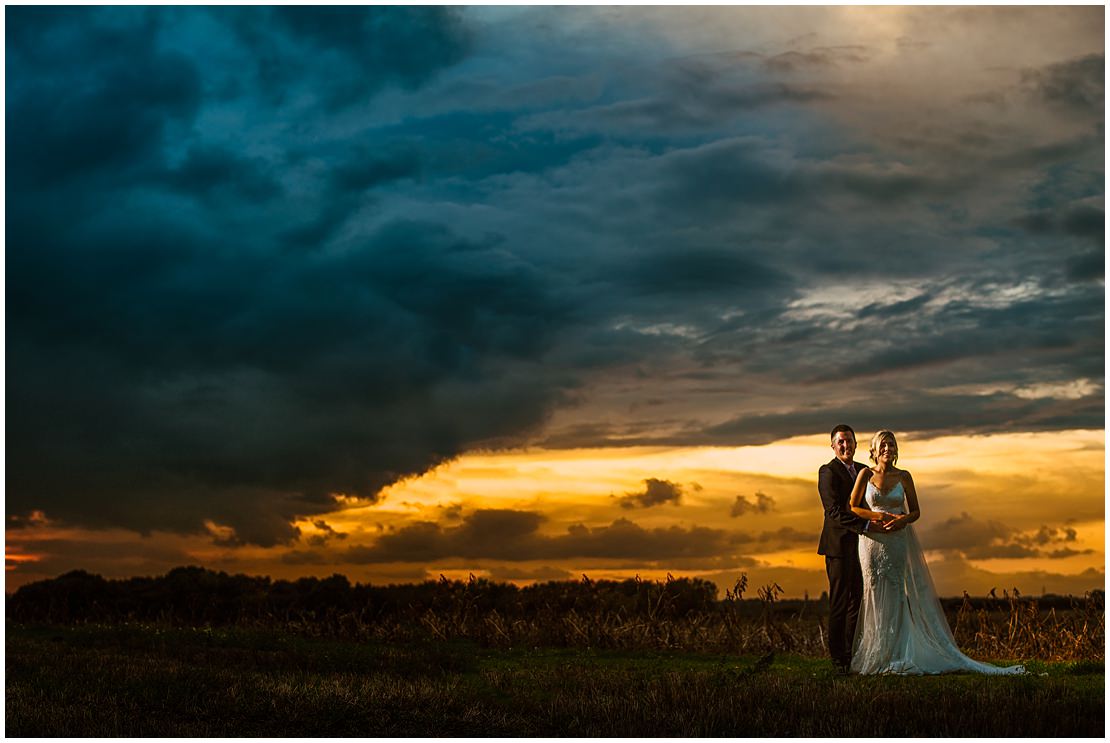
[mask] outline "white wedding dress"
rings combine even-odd
[[[989,674],[1023,674],[1024,666],[1000,667],[975,661],[961,653],[956,644],[938,599],[919,543],[911,524],[892,533],[865,532],[859,539],[859,554],[863,577],[863,596],[858,620],[850,671],[862,674],[888,674],[913,675],[970,672]],[[901,482],[885,494],[872,483],[868,482],[864,495],[869,510],[898,514],[905,513],[905,493]]]

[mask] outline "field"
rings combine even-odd
[[[478,580],[395,586],[352,586],[341,576],[285,582],[181,567],[162,577],[112,581],[78,572],[24,587],[6,599],[6,733],[10,736],[923,736],[1103,736],[1104,726],[1104,604],[1100,590],[1083,597],[1026,597],[1016,593],[943,602],[960,647],[975,658],[1001,664],[1024,663],[1028,676],[836,677],[824,653],[825,604],[819,600],[781,601],[778,586],[764,586],[748,599],[744,577],[719,601],[713,585],[694,580],[553,582],[524,588]]]
[[[1102,662],[1027,662],[1029,677],[989,678],[969,675],[917,678],[832,676],[826,660],[790,655],[765,657],[666,652],[541,648],[484,648],[468,642],[371,643],[329,640],[260,630],[163,628],[152,626],[7,626],[6,734],[10,736],[993,736],[1102,736],[1104,728],[1104,672]]]

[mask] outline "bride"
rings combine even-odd
[[[864,586],[850,670],[862,674],[919,675],[966,671],[988,674],[1020,674],[1025,672],[1021,665],[1004,668],[972,660],[958,649],[936,594],[920,545],[910,524],[919,518],[918,498],[910,472],[895,467],[898,457],[898,448],[894,433],[882,429],[871,439],[870,456],[876,466],[861,469],[851,494],[850,505],[855,514],[883,525],[882,529],[869,529],[861,535],[858,547]]]

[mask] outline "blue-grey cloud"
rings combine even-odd
[[[1105,217],[1102,209],[1091,205],[1081,204],[1072,206],[1059,214],[1043,210],[1030,213],[1018,218],[1015,222],[1033,234],[1044,235],[1059,233],[1088,240],[1093,243],[1102,244],[1105,226]]]
[[[1104,102],[1104,54],[1089,54],[1073,59],[1048,65],[1042,68],[1026,70],[1023,76],[1025,83],[1033,93],[1049,104],[1083,112],[1096,117],[1102,114]]]
[[[161,48],[154,40],[161,24],[157,13],[144,13],[122,28],[96,9],[14,8],[6,30],[9,83],[7,87],[7,175],[20,185],[19,189],[54,189],[54,193],[68,193],[76,189],[95,189],[143,178],[164,164],[163,139],[173,126],[188,127],[202,102],[202,83],[195,62],[183,53]]]
[[[221,8],[212,12],[227,23],[247,46],[255,68],[257,82],[270,98],[282,102],[295,93],[311,94],[328,112],[364,102],[384,86],[419,87],[442,68],[460,60],[467,54],[468,40],[465,26],[451,8],[431,7],[282,6],[271,8]]]
[[[141,244],[95,272],[96,285],[48,264],[32,282],[24,268],[21,287],[74,282],[68,302],[47,309],[15,292],[12,315],[22,320],[9,351],[19,396],[8,408],[21,433],[11,450],[23,463],[12,476],[12,504],[32,503],[49,492],[57,517],[78,517],[86,498],[116,496],[88,519],[129,524],[147,524],[163,506],[157,492],[192,501],[199,508],[257,538],[292,515],[320,507],[332,491],[370,497],[398,476],[423,470],[460,452],[464,442],[498,438],[537,426],[563,383],[538,368],[531,379],[510,374],[515,365],[532,365],[567,321],[567,310],[537,272],[491,245],[470,244],[435,226],[399,222],[337,256],[286,257],[276,265],[260,256],[228,261],[236,289],[209,277],[205,252],[192,243],[143,266]],[[59,431],[46,411],[57,411],[67,424]],[[186,527],[171,508],[160,520]],[[71,463],[64,473],[49,465],[61,456]],[[120,248],[106,243],[99,253],[102,260]],[[227,506],[218,505],[224,489],[236,495]],[[236,515],[236,504],[257,504]],[[76,477],[82,486],[68,493]]]
[[[171,188],[181,193],[199,199],[230,199],[251,202],[267,201],[282,196],[283,187],[267,163],[258,159],[245,157],[223,147],[210,147],[200,146],[191,148],[180,163],[168,168],[165,173],[165,183]]]
[[[873,88],[889,45],[798,34],[787,43],[765,28],[777,11],[739,8],[697,11],[705,26],[669,9],[297,8],[13,8],[7,13],[7,254],[8,512],[88,525],[214,532],[230,544],[294,542],[293,518],[326,512],[336,492],[373,500],[383,487],[479,446],[671,443],[745,444],[822,430],[837,420],[929,434],[1101,427],[1103,406],[1103,191],[1101,35],[1084,34],[1100,9],[1068,9],[1071,44],[1005,60],[1009,77],[956,58],[944,61],[953,79],[975,78],[950,106],[906,98],[876,108]],[[666,547],[667,538],[619,524],[565,537],[583,554],[600,554],[603,537],[627,537]],[[1013,34],[1049,11],[970,11],[936,17],[974,29],[1002,18]],[[742,20],[745,32],[722,48],[714,33]],[[930,30],[924,10],[909,16],[907,39]],[[898,53],[908,65],[926,48],[905,42]],[[797,18],[832,22],[824,11],[803,10]]]

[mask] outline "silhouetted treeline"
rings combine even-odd
[[[693,613],[717,611],[723,602],[744,614],[762,614],[767,608],[770,587],[760,590],[761,598],[746,599],[730,590],[726,602],[717,601],[717,588],[712,582],[696,578],[669,579],[665,582],[630,579],[622,581],[603,580],[551,581],[523,587],[474,577],[467,581],[440,580],[398,585],[351,584],[345,576],[337,574],[325,579],[307,577],[293,581],[218,572],[193,566],[174,568],[164,576],[109,579],[80,570],[23,586],[7,599],[7,616],[16,621],[74,622],[136,620],[218,625],[271,620],[285,621],[357,613],[363,620],[419,615],[427,611],[455,611],[461,607],[480,613],[495,611],[506,617],[529,615],[544,611],[588,613],[619,612],[626,617],[683,618]],[[1007,591],[1004,598],[972,597],[941,599],[946,610],[954,611],[964,605],[976,610],[1002,609],[1012,597]],[[773,600],[781,612],[825,612],[825,595],[817,601],[778,598],[778,588]],[[1041,609],[1068,609],[1076,602],[1071,597],[1050,595],[1035,598]],[[1101,603],[1103,592],[1094,590],[1092,597]],[[1022,598],[1015,588],[1014,599]]]
[[[417,584],[384,585],[351,584],[345,576],[337,574],[325,579],[310,577],[290,581],[212,571],[198,567],[178,567],[163,576],[111,580],[79,570],[55,578],[24,585],[8,598],[7,617],[20,622],[59,622],[169,621],[193,625],[214,625],[335,618],[352,614],[361,622],[389,619],[417,618],[429,611],[455,613],[461,609],[480,614],[496,612],[507,619],[549,612],[568,613],[620,612],[623,616],[676,619],[715,608],[717,587],[703,579],[678,578],[664,583],[631,579],[622,581],[590,580],[539,583],[524,587],[481,579],[428,581]]]

